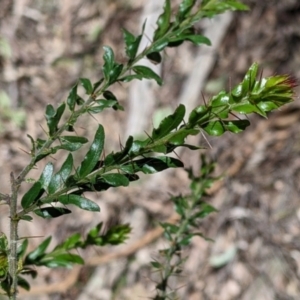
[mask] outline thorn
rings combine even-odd
[[[19,150],[20,150],[27,154],[31,156],[31,153],[19,147],[18,146]]]
[[[201,134],[204,138],[208,145],[209,145],[210,149],[213,149],[211,145],[206,137],[201,129],[200,130]]]

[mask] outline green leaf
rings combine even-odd
[[[212,121],[203,126],[203,128],[209,135],[214,136],[218,136],[222,135],[225,131],[225,127],[223,125],[221,121]]]
[[[107,174],[101,175],[101,180],[106,183],[110,185],[111,187],[128,186],[129,184],[129,180],[125,175],[116,173],[112,173],[114,174]]]
[[[247,120],[234,120],[230,121],[224,121],[224,123],[226,130],[234,133],[238,133],[244,131],[250,124],[251,123]]]
[[[74,264],[84,264],[84,260],[78,255],[73,254],[69,253],[57,254],[50,253],[40,260],[39,265],[41,265],[45,266],[49,268],[63,267],[68,268],[72,266]]]
[[[227,121],[223,120],[225,121],[214,121],[210,122],[202,128],[208,133],[208,134],[214,136],[218,136],[222,135],[225,131],[230,131],[234,133],[238,133],[245,130],[250,124],[251,123],[247,120],[237,120]]]
[[[202,35],[187,35],[189,36],[185,36],[185,40],[191,41],[193,44],[198,45],[204,44],[209,46],[211,45],[211,41],[206,37]]]
[[[119,81],[124,82],[129,82],[135,79],[142,80],[144,77],[143,76],[138,74],[133,74],[135,75],[127,75],[119,79]]]
[[[189,116],[188,123],[189,123],[187,127],[189,127],[187,128],[193,127],[197,124],[202,124],[209,120],[210,117],[211,107],[208,107],[204,105],[199,105],[199,106],[192,110],[192,111]]]
[[[88,139],[84,137],[74,136],[63,136],[59,137],[61,144],[61,145],[56,147],[56,149],[62,149],[66,150],[71,151],[71,152],[76,151],[82,147],[82,145],[88,142]]]
[[[42,174],[41,175],[39,181],[41,184],[43,189],[46,190],[47,190],[49,183],[50,183],[53,172],[53,165],[50,161],[45,167]]]
[[[168,142],[169,143],[173,145],[179,146],[183,146],[186,138],[187,137],[191,135],[197,135],[199,132],[199,130],[195,129],[184,129],[186,130],[181,130],[176,132],[175,135],[171,136],[173,137],[169,139]]]
[[[78,195],[73,194],[69,194],[67,195],[63,195],[58,197],[58,202],[63,203],[61,204],[67,205],[71,204],[76,206],[84,210],[91,211],[100,211],[100,207],[94,202],[88,199],[82,197]]]
[[[111,165],[118,164],[121,160],[127,156],[129,152],[132,147],[133,143],[133,137],[131,136],[129,136],[127,140],[124,148],[122,151],[115,153],[113,153],[113,152],[106,156],[104,163],[105,166],[109,166]]]
[[[72,212],[68,209],[60,207],[46,207],[44,208],[34,210],[34,213],[39,216],[46,219],[51,218],[55,218],[61,216],[65,214],[68,214]]]
[[[110,47],[106,46],[104,46],[103,49],[104,49],[104,53],[103,57],[104,61],[103,70],[105,79],[108,81],[109,81],[110,77],[109,75],[113,68],[114,64],[114,55],[113,51]]]
[[[48,187],[48,190],[49,194],[53,194],[54,193],[60,189],[65,186],[65,183],[71,172],[73,168],[73,158],[71,153],[70,152],[68,156],[66,159],[61,168],[52,178],[50,183]]]
[[[21,276],[17,276],[17,280],[18,286],[19,286],[27,291],[31,290],[30,289],[30,285],[27,280],[26,280],[22,277]]]
[[[146,56],[152,63],[157,64],[161,63],[162,59],[162,58],[159,52],[152,52],[146,55],[148,56]]]
[[[76,233],[65,239],[63,243],[56,246],[54,250],[54,251],[63,249],[67,251],[76,248],[81,245],[81,235],[78,233]]]
[[[158,83],[156,84],[162,85],[162,80],[159,75],[158,75],[152,70],[148,67],[144,66],[137,65],[139,66],[135,66],[132,68],[135,73],[141,76],[146,79],[153,79]]]
[[[35,202],[41,197],[44,192],[44,189],[42,189],[42,183],[38,181],[33,184],[33,185],[24,195],[21,200],[21,204],[24,209],[28,208],[31,205]]]
[[[195,4],[196,1],[194,0],[183,0],[180,5],[179,8],[178,12],[176,16],[176,19],[180,22],[184,20],[190,13],[192,9]]]
[[[152,133],[152,137],[155,141],[156,140],[165,136],[175,129],[180,125],[183,120],[185,113],[185,106],[181,104],[180,104],[175,111],[174,114],[170,115],[164,119],[162,121],[157,129],[153,129]]]
[[[149,50],[150,53],[156,52],[160,52],[161,51],[167,47],[169,43],[169,38],[162,38],[158,40],[158,41],[153,44]]]
[[[75,108],[76,102],[78,96],[77,95],[77,84],[75,84],[72,88],[68,96],[67,100],[67,104],[70,110],[71,111],[73,112]]]
[[[125,48],[126,55],[128,56],[129,60],[129,61],[133,61],[136,56],[140,44],[141,38],[142,40],[142,35],[140,35],[136,37],[128,31],[125,29],[123,29],[123,34],[126,47]]]
[[[32,217],[28,215],[25,215],[23,216],[19,219],[27,221],[31,221],[34,219]]]
[[[65,103],[63,103],[57,108],[56,112],[55,110],[51,104],[48,104],[46,108],[46,112],[45,114],[49,131],[50,136],[51,136],[57,131],[57,127],[63,113],[65,109]]]
[[[27,254],[26,258],[25,259],[25,264],[29,264],[33,263],[40,257],[44,254],[48,247],[51,241],[52,237],[50,236],[42,242],[36,249]]]
[[[80,78],[79,80],[81,84],[84,88],[86,92],[87,95],[91,95],[93,91],[93,86],[90,80],[86,78]]]
[[[169,168],[175,168],[182,167],[184,166],[182,162],[178,159],[166,156],[159,156],[155,157],[150,157],[137,160],[135,160],[125,165],[121,165],[121,170],[132,174],[138,172],[142,172],[146,174],[152,174],[165,170]]]
[[[166,0],[164,6],[164,10],[162,14],[159,17],[156,24],[158,26],[154,33],[154,35],[153,40],[155,41],[160,38],[167,32],[170,27],[171,9],[171,2],[170,0]]]
[[[28,239],[24,239],[24,240],[18,248],[17,252],[18,256],[18,258],[22,258],[26,252],[28,245]]]
[[[78,172],[77,172],[79,177],[82,178],[89,174],[93,169],[97,163],[100,157],[103,150],[104,146],[105,135],[103,125],[99,124],[97,131],[95,135],[94,140],[90,148],[80,166]]]

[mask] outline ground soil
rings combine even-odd
[[[222,138],[209,138],[210,148],[204,139],[195,141],[208,148],[204,153],[218,162],[217,173],[225,174],[224,179],[214,186],[209,201],[220,211],[202,222],[200,230],[215,242],[195,238],[187,253],[188,257],[182,277],[174,278],[170,284],[177,289],[178,299],[207,300],[254,299],[300,299],[300,293],[300,183],[300,106],[298,89],[293,103],[264,119],[254,116],[250,118],[252,126],[240,135],[225,134]],[[9,193],[9,172],[17,173],[28,163],[29,134],[35,138],[43,136],[45,106],[49,103],[55,105],[66,99],[69,90],[79,77],[87,77],[95,81],[101,77],[103,45],[109,45],[114,49],[118,60],[124,60],[121,28],[125,27],[137,33],[140,18],[147,1],[69,1],[1,0],[0,8],[0,192]],[[75,231],[85,232],[100,221],[106,224],[116,219],[122,222],[129,222],[133,228],[133,234],[125,246],[101,249],[91,249],[81,254],[90,262],[88,266],[71,270],[39,270],[40,277],[32,282],[31,293],[21,292],[20,299],[140,299],[154,296],[156,276],[149,267],[149,262],[166,243],[160,236],[157,221],[165,220],[174,214],[168,193],[188,193],[188,178],[182,169],[157,177],[144,177],[130,188],[109,191],[104,195],[89,195],[102,207],[99,214],[84,213],[76,210],[62,221],[58,219],[51,221],[35,219],[32,223],[20,228],[20,236],[53,236],[53,245]],[[271,1],[248,0],[250,12],[235,13],[223,40],[216,52],[213,69],[208,75],[208,83],[203,92],[207,98],[220,87],[229,88],[240,80],[253,61],[261,64],[264,75],[288,73],[300,80],[300,1]],[[196,48],[187,45],[183,52],[169,51],[162,69],[166,85],[162,88],[152,87],[156,101],[152,108],[154,113],[164,108],[176,108],[178,97],[191,67]],[[130,109],[128,85],[115,87],[114,91],[126,112],[110,112],[80,121],[76,133],[92,137],[94,128],[99,121],[106,129],[106,151],[119,149],[120,140],[124,142],[124,129],[127,125],[127,113]],[[196,171],[200,163],[199,153],[181,152],[186,167],[192,166]],[[0,206],[0,231],[8,233],[7,208]],[[212,265],[212,259],[226,257],[224,266],[217,268]],[[30,175],[33,179],[40,174],[42,163]],[[40,243],[42,238],[30,239],[31,248]],[[183,57],[190,60],[191,64],[185,64]],[[84,154],[84,150],[78,154],[78,161]],[[2,105],[9,98],[9,106]],[[58,165],[62,158],[56,158]]]

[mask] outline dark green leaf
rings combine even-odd
[[[61,216],[65,214],[68,214],[72,212],[68,209],[60,207],[47,207],[43,208],[34,210],[34,213],[39,216],[43,218],[55,218]]]
[[[48,247],[51,241],[51,236],[50,236],[42,242],[37,248],[29,253],[28,254],[25,259],[25,264],[29,264],[32,263],[44,254]]]
[[[178,159],[166,156],[159,156],[155,157],[150,157],[137,160],[135,160],[125,165],[122,165],[121,168],[124,172],[130,173],[132,174],[138,172],[142,172],[146,174],[152,174],[165,170],[169,168],[175,168],[182,167],[184,166],[182,162]]]
[[[133,137],[131,136],[129,136],[127,140],[124,148],[122,151],[115,153],[111,153],[108,155],[106,157],[104,161],[105,166],[109,166],[111,165],[118,164],[122,159],[126,157],[132,147],[133,143]]]
[[[211,107],[208,107],[204,105],[199,105],[199,106],[192,110],[192,111],[189,116],[188,123],[189,121],[188,127],[193,127],[197,124],[202,124],[209,120],[210,116]]]
[[[65,103],[63,103],[57,108],[56,112],[55,110],[51,104],[48,104],[46,108],[46,117],[47,123],[49,130],[50,136],[51,136],[57,131],[57,127],[63,113],[65,109]]]
[[[101,176],[101,180],[113,187],[123,186],[127,186],[129,185],[129,181],[127,177],[125,175],[116,173],[112,173],[114,174],[105,174]]]
[[[204,44],[209,46],[211,45],[211,41],[206,37],[202,35],[187,35],[189,36],[185,36],[185,40],[188,40],[192,42],[193,44],[198,45]]]
[[[129,82],[135,79],[142,80],[144,77],[143,76],[138,74],[133,74],[135,75],[127,75],[119,79],[119,81],[125,82]]]
[[[42,174],[41,175],[39,181],[41,184],[44,190],[47,190],[49,183],[50,183],[53,172],[53,165],[50,161],[45,167]]]
[[[28,239],[24,239],[20,246],[18,247],[17,254],[18,254],[18,258],[22,258],[26,252],[28,245]]]
[[[181,130],[176,132],[167,142],[173,145],[179,146],[183,146],[186,138],[187,137],[191,135],[197,135],[199,132],[199,130],[193,129],[184,129],[186,130]]]
[[[54,255],[55,254],[51,253],[42,258],[39,262],[39,265],[41,265],[45,266],[49,268],[63,267],[67,268],[72,266],[74,264],[84,264],[84,260],[78,255],[73,254],[69,253],[58,254]]]
[[[148,67],[144,66],[137,65],[139,66],[135,66],[132,68],[135,73],[142,76],[144,78],[149,79],[153,79],[160,85],[162,85],[162,80],[159,75],[158,75],[152,70]]]
[[[183,0],[180,5],[179,8],[178,12],[176,16],[176,17],[179,22],[183,21],[190,13],[195,3],[195,0]]]
[[[26,280],[22,277],[21,276],[17,276],[17,280],[18,286],[19,286],[27,291],[31,290],[30,289],[30,285],[27,280]]]
[[[153,129],[152,133],[152,137],[155,141],[156,140],[165,136],[175,129],[180,125],[183,120],[185,113],[185,106],[181,104],[180,104],[175,111],[174,114],[170,115],[164,119],[162,121],[157,129]]]
[[[58,197],[58,202],[63,203],[61,204],[67,205],[71,204],[76,206],[84,210],[91,211],[100,211],[100,209],[98,205],[94,202],[88,199],[82,197],[78,195],[73,194],[69,194],[67,195],[63,195]]]
[[[162,59],[162,58],[159,52],[151,52],[153,53],[149,53],[147,56],[147,57],[152,63],[157,64],[161,63]]]
[[[62,249],[67,251],[76,248],[81,245],[81,235],[79,233],[75,233],[69,237],[61,244],[56,246],[54,250],[60,250]]]
[[[59,172],[56,173],[52,178],[50,183],[48,187],[48,190],[49,194],[53,194],[54,193],[60,189],[65,186],[65,183],[71,172],[73,168],[73,158],[71,153],[69,153],[69,154],[62,166]]]
[[[123,69],[123,65],[121,64],[114,64],[114,66],[111,72],[110,73],[110,78],[109,83],[111,84],[118,80],[119,75],[121,74]]]
[[[149,49],[150,53],[156,52],[160,52],[161,51],[167,47],[169,43],[169,38],[163,38],[154,43],[152,47]]]
[[[161,269],[162,268],[162,264],[156,261],[152,261],[150,262],[152,266],[153,267],[157,269]]]
[[[105,135],[103,126],[99,123],[98,129],[95,135],[94,140],[90,148],[80,166],[78,171],[78,175],[81,179],[82,178],[89,174],[93,169],[97,163],[100,157],[103,150],[104,145]]]
[[[25,215],[21,217],[21,220],[30,221],[32,221],[33,218],[32,217],[28,215]]]
[[[42,187],[42,183],[38,181],[33,184],[33,185],[24,195],[21,201],[21,204],[24,209],[28,208],[31,205],[35,202],[41,197],[44,192],[44,190]]]
[[[104,53],[103,58],[104,60],[103,71],[105,79],[109,82],[110,80],[110,74],[113,70],[115,63],[114,58],[114,54],[113,50],[109,47],[108,46],[104,46],[103,48],[105,52]]]
[[[85,78],[80,78],[79,80],[81,84],[84,88],[86,92],[87,95],[91,95],[93,91],[93,87],[91,81],[89,79]]]
[[[159,17],[156,24],[158,26],[154,33],[154,35],[153,40],[155,41],[163,36],[168,30],[170,26],[171,10],[171,2],[170,0],[166,0],[164,6],[164,10],[163,12]]]
[[[76,103],[77,97],[78,97],[77,94],[77,84],[73,86],[68,96],[67,100],[67,104],[70,110],[70,111],[74,111]]]
[[[74,136],[62,136],[59,138],[61,142],[61,145],[56,147],[56,149],[62,149],[66,150],[71,151],[71,152],[76,151],[82,147],[82,145],[88,142],[88,139],[84,137]]]

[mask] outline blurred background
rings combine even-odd
[[[299,299],[300,293],[300,136],[299,129],[300,117],[299,88],[295,96],[295,102],[270,115],[268,119],[251,116],[251,127],[239,135],[226,134],[220,138],[198,137],[190,141],[206,148],[202,152],[217,162],[217,173],[226,176],[213,187],[209,201],[220,211],[202,222],[199,229],[215,242],[194,238],[182,276],[172,279],[171,285],[178,290],[178,299],[243,300]],[[86,77],[95,82],[101,77],[103,46],[108,45],[113,48],[118,61],[125,61],[121,27],[135,34],[140,33],[143,22],[147,17],[147,24],[144,45],[148,43],[155,28],[155,19],[161,12],[163,0],[140,1],[76,0],[0,0],[0,192],[10,193],[9,176],[11,170],[17,174],[30,161],[25,151],[31,149],[27,133],[36,138],[44,136],[44,111],[48,103],[55,105],[65,100],[69,90],[79,77]],[[155,66],[145,60],[164,80],[163,88],[150,81],[135,82],[114,86],[111,90],[125,108],[125,112],[106,111],[98,116],[82,118],[76,128],[77,133],[92,138],[98,122],[104,125],[106,133],[106,153],[118,150],[129,134],[139,136],[150,130],[167,114],[173,111],[179,103],[184,103],[189,110],[223,89],[229,89],[238,83],[253,62],[259,62],[264,76],[288,73],[300,80],[300,0],[272,1],[246,0],[251,11],[230,13],[197,24],[197,30],[212,40],[212,47],[196,47],[187,43],[178,48],[165,51],[162,65]],[[101,213],[84,212],[74,209],[70,216],[52,221],[35,218],[32,223],[21,224],[20,235],[38,237],[30,239],[31,249],[42,241],[42,237],[53,236],[53,246],[66,236],[78,231],[84,233],[101,221],[107,224],[115,220],[131,223],[133,231],[127,243],[118,247],[88,250],[81,254],[92,262],[87,266],[70,270],[39,269],[40,278],[33,280],[31,292],[20,291],[20,299],[74,299],[117,299],[147,299],[155,294],[155,282],[158,278],[148,264],[166,244],[156,230],[158,221],[164,221],[174,213],[169,194],[187,193],[189,181],[184,170],[172,170],[153,176],[145,176],[128,188],[113,189],[101,194],[87,195],[101,205]],[[199,153],[185,150],[178,153],[187,167],[192,167],[196,172],[200,165]],[[7,207],[0,207],[0,231],[8,233]],[[33,178],[39,175],[45,162],[29,174]],[[86,148],[77,155],[78,162],[83,157]],[[65,157],[54,157],[58,166]],[[181,2],[171,1],[174,8]]]

